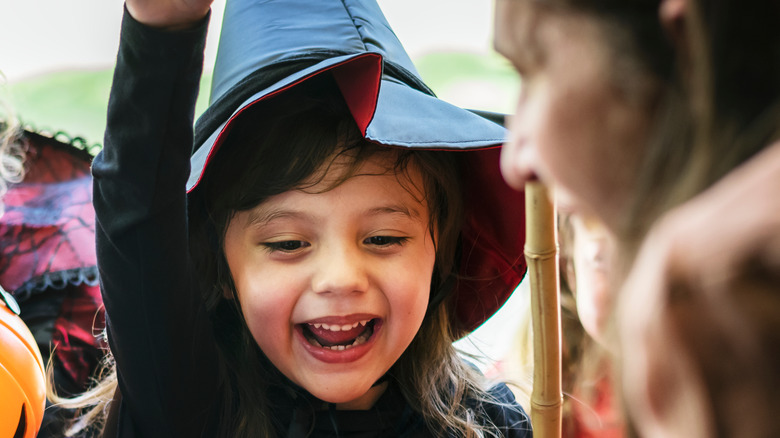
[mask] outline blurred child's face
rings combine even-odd
[[[527,181],[538,178],[557,189],[561,202],[576,212],[593,212],[610,227],[614,226],[625,206],[638,161],[640,147],[646,140],[647,117],[641,106],[614,85],[616,61],[607,49],[606,41],[596,20],[582,14],[550,10],[526,0],[496,0],[495,48],[512,62],[523,80],[516,111],[510,123],[510,135],[501,155],[502,173],[509,184],[521,190]]]
[[[356,176],[328,191],[327,179],[340,175],[339,160],[329,170],[325,181],[303,190],[292,190],[272,197],[251,210],[238,213],[229,223],[225,238],[225,253],[246,322],[254,338],[267,357],[284,375],[319,399],[351,408],[369,408],[372,385],[386,373],[411,342],[421,325],[427,307],[435,258],[434,243],[430,232],[428,207],[414,187],[424,187],[417,169],[410,169],[411,184],[401,185],[392,170],[395,156],[375,155],[362,164]]]
[[[573,228],[574,246],[572,250],[572,261],[574,265],[575,288],[577,311],[580,320],[583,327],[589,335],[599,342],[603,342],[604,331],[611,308],[611,299],[609,279],[610,257],[613,242],[609,233],[599,222],[588,218],[576,215],[571,218]]]

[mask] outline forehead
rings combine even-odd
[[[357,147],[353,148],[338,148],[331,156],[324,160],[314,172],[301,183],[304,188],[316,185],[335,187],[348,180],[360,174],[366,174],[378,175],[393,174],[398,160],[398,154],[393,150],[389,148],[367,147]]]
[[[248,224],[267,223],[273,219],[286,218],[305,220],[314,223],[322,220],[324,215],[331,217],[342,217],[357,212],[364,216],[378,217],[382,215],[400,215],[422,222],[429,213],[425,198],[418,189],[421,185],[421,174],[419,170],[411,168],[402,174],[396,174],[393,170],[394,160],[391,156],[379,154],[371,156],[357,163],[357,167],[353,169],[346,169],[350,163],[332,162],[331,168],[326,169],[319,179],[307,185],[272,196],[261,203],[250,211]]]
[[[398,149],[383,147],[361,148],[342,150],[335,154],[324,163],[297,188],[300,191],[308,193],[326,192],[332,190],[357,177],[368,176],[386,176],[389,184],[400,185],[414,198],[419,202],[426,198],[422,175],[420,170],[412,155],[403,155]]]
[[[496,50],[511,60],[532,53],[538,52],[539,46],[537,35],[540,23],[545,19],[545,7],[532,0],[496,0],[495,4],[494,27],[494,45]]]

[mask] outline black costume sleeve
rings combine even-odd
[[[122,398],[118,416],[118,435],[152,437],[202,436],[207,428],[209,403],[213,403],[215,386],[215,352],[212,331],[204,312],[200,291],[195,286],[188,250],[186,189],[192,145],[194,109],[201,74],[208,17],[191,30],[176,32],[161,31],[139,24],[125,11],[117,60],[109,102],[104,150],[93,161],[94,203],[96,214],[97,254],[110,346],[116,361]]]

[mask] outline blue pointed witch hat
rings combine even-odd
[[[455,328],[462,334],[475,329],[500,308],[520,282],[526,270],[522,252],[524,241],[524,196],[505,185],[499,170],[499,148],[506,134],[502,125],[438,99],[420,78],[412,62],[375,0],[227,0],[213,78],[210,107],[197,122],[191,173],[187,188],[191,191],[196,187],[211,157],[215,154],[235,120],[248,108],[325,72],[332,75],[359,129],[365,138],[378,144],[414,148],[463,151],[465,164],[464,181],[467,215],[462,235],[461,277],[456,288]]]

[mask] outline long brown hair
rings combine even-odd
[[[777,54],[780,49],[779,32],[770,32],[772,20],[778,16],[778,3],[771,0],[757,0],[748,2],[690,2],[683,41],[688,45],[678,48],[672,75],[668,78],[662,103],[657,115],[656,129],[639,176],[634,204],[626,220],[622,235],[628,253],[632,253],[651,225],[660,215],[706,189],[730,171],[778,138],[778,118],[780,114],[780,67]]]
[[[645,177],[645,193],[662,193],[653,207],[636,206],[635,215],[647,214],[648,218],[653,218],[704,191],[735,168],[780,138],[780,32],[774,24],[780,15],[780,3],[774,0],[718,1],[690,1],[686,17],[685,40],[688,44],[678,50],[689,55],[679,69],[679,87],[684,90],[680,107],[688,111],[691,124],[684,142],[660,130],[657,138],[658,148],[670,153],[676,148],[680,163],[675,177],[667,179],[661,187],[650,188],[651,178]],[[771,273],[757,261],[752,261],[727,290],[692,291],[687,285],[673,285],[664,298],[664,312],[659,323],[678,350],[669,352],[684,357],[698,381],[703,397],[700,409],[709,418],[712,436],[776,436],[780,431],[777,414],[780,398],[774,390],[780,381],[777,332],[780,327],[777,272]]]

